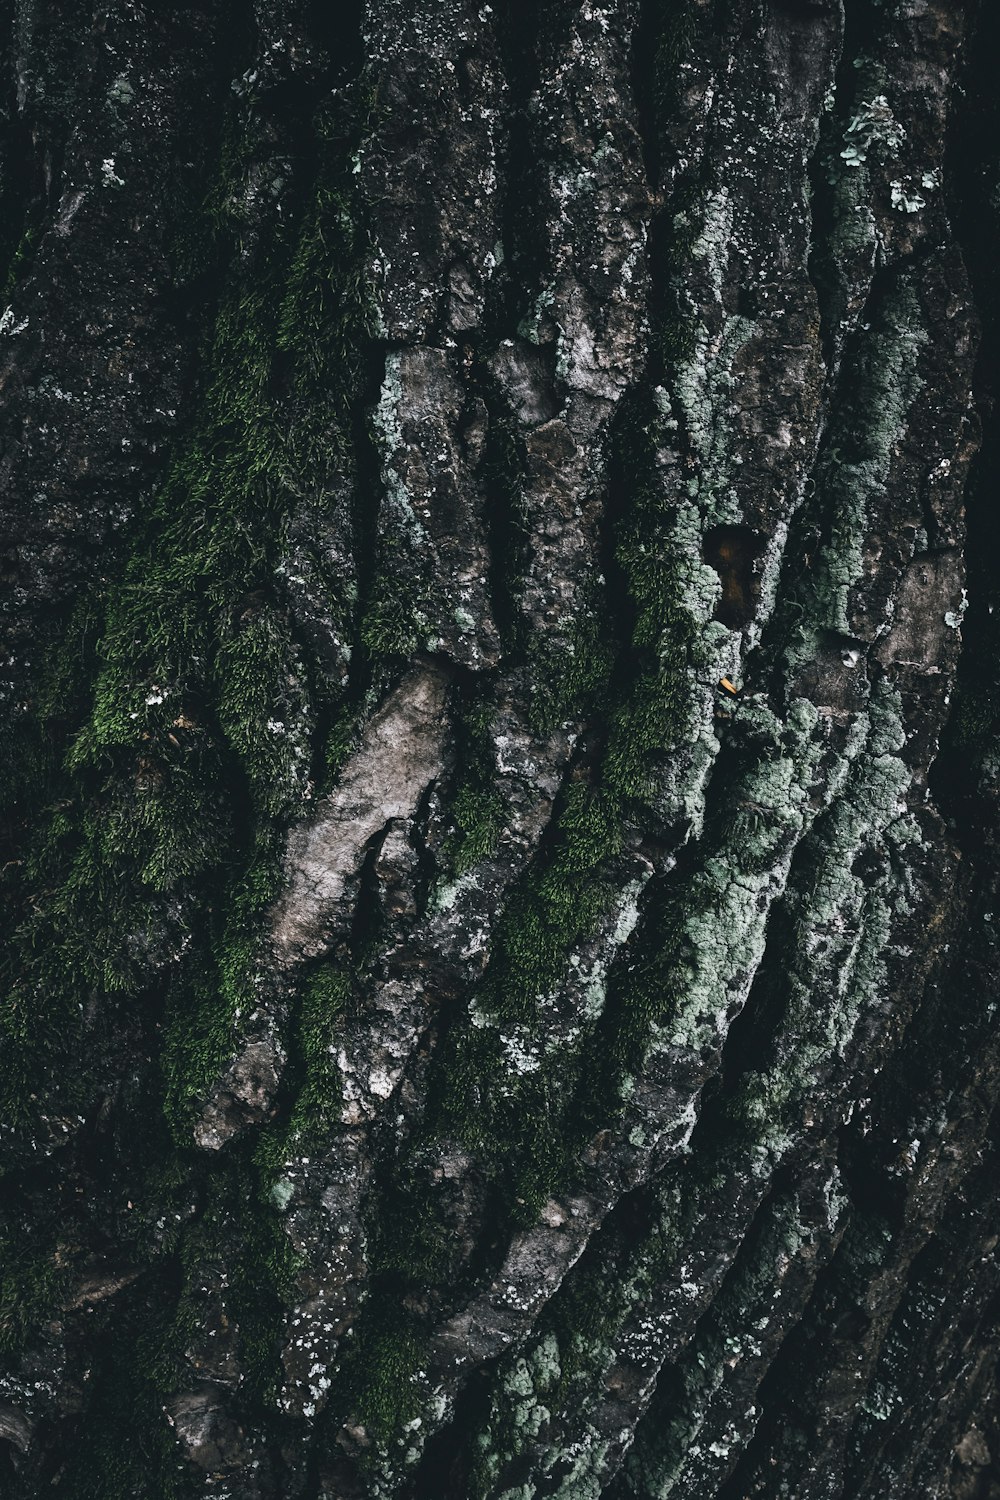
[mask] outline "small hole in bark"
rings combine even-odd
[[[746,526],[723,525],[712,529],[704,538],[704,559],[717,572],[722,582],[722,594],[716,610],[716,618],[729,627],[738,628],[753,620],[759,598],[760,586],[757,563],[763,551],[763,538]]]

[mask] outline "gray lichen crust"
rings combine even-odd
[[[0,12],[0,514],[5,570],[0,675],[7,768],[0,872],[9,909],[0,962],[0,1491],[15,1500],[792,1500],[987,1500],[1000,1494],[997,927],[1000,922],[1000,525],[998,521],[1000,20],[982,0],[350,0],[214,0],[177,7],[12,0]]]

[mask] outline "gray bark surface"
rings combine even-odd
[[[991,7],[954,0],[390,0],[208,0],[163,8],[130,0],[5,0],[0,6],[0,509],[5,927],[0,961],[0,1492],[14,1500],[752,1500],[989,1500],[1000,1495],[998,1101],[1000,723],[997,477],[1000,24]]]

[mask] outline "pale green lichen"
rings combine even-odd
[[[905,182],[901,179],[895,179],[890,183],[891,193],[891,202],[893,209],[910,214],[920,212],[926,205],[926,200],[918,189],[910,182]]]
[[[394,458],[405,451],[401,414],[404,396],[402,378],[402,360],[400,354],[391,351],[386,354],[385,369],[378,402],[372,420],[373,429],[382,457],[382,480],[384,488],[384,502],[400,519],[415,543],[422,543],[425,538],[425,530],[414,509],[411,498],[404,482],[393,463]]]
[[[863,576],[865,539],[870,530],[872,514],[888,480],[895,448],[906,428],[906,419],[922,384],[918,369],[919,355],[929,339],[918,299],[910,282],[902,280],[890,300],[879,326],[867,335],[860,355],[856,379],[846,410],[835,424],[819,467],[818,482],[827,495],[831,516],[829,544],[825,547],[815,574],[816,624],[846,635],[853,634],[852,602],[853,590]]]
[[[271,1190],[271,1198],[278,1210],[283,1211],[287,1208],[295,1191],[293,1182],[281,1177],[273,1186]]]
[[[555,294],[551,287],[544,287],[536,296],[528,312],[518,325],[517,332],[520,337],[537,346],[542,343],[542,327],[554,304]]]
[[[854,114],[845,129],[845,144],[839,155],[849,169],[857,169],[867,161],[869,154],[876,154],[882,159],[898,154],[906,139],[906,132],[896,119],[885,94],[879,93],[860,100]]]
[[[704,262],[708,270],[712,287],[717,298],[721,298],[733,237],[733,210],[728,190],[723,185],[713,193],[707,194],[702,205],[702,224],[689,250],[692,260]]]
[[[108,91],[108,101],[115,106],[126,106],[132,103],[135,96],[135,90],[127,75],[123,73],[114,80]]]
[[[678,999],[671,1017],[655,1029],[655,1047],[674,1046],[698,1050],[725,1035],[727,1016],[737,993],[745,993],[762,955],[768,911],[784,885],[795,841],[815,817],[816,809],[806,796],[815,779],[823,756],[823,741],[813,733],[818,717],[815,707],[800,699],[789,714],[786,752],[773,759],[763,759],[745,776],[734,799],[761,810],[760,823],[754,831],[741,823],[706,862],[697,880],[694,908],[684,925],[681,949],[685,956],[678,964],[673,984]]]
[[[688,492],[698,503],[704,528],[741,519],[738,498],[732,486],[731,428],[726,419],[734,382],[733,367],[737,356],[754,334],[757,325],[745,316],[731,315],[726,318],[721,335],[713,335],[703,326],[695,331],[691,355],[677,362],[672,387],[683,414],[687,433],[700,465],[699,473],[688,482]]]
[[[870,185],[867,179],[867,168],[862,168],[861,172],[838,172],[834,178],[833,225],[830,238],[830,249],[838,280],[843,281],[843,266],[849,266],[856,257],[865,256],[873,265],[878,241],[875,217],[870,202]]]
[[[848,1044],[859,1014],[884,990],[886,953],[895,918],[906,909],[905,879],[884,893],[853,872],[860,851],[884,838],[897,839],[907,820],[902,803],[909,777],[898,753],[905,740],[897,695],[883,684],[865,715],[859,715],[845,750],[814,777],[823,755],[823,717],[810,702],[797,701],[784,724],[762,705],[754,705],[763,737],[781,737],[785,753],[776,759],[762,758],[743,785],[772,817],[801,838],[815,822],[816,809],[805,804],[819,785],[830,785],[837,795],[851,776],[850,795],[836,802],[823,828],[815,879],[821,891],[810,894],[808,928],[802,932],[801,963],[814,966],[814,915],[844,939],[818,970],[791,971],[786,1032],[799,1040],[769,1075],[750,1075],[734,1103],[735,1114],[752,1135],[743,1152],[747,1173],[756,1174],[763,1192],[775,1163],[793,1142],[797,1114],[809,1096],[817,1066]],[[631,1313],[652,1278],[673,1275],[671,1257],[682,1252],[667,1200],[666,1227],[636,1249],[629,1278],[620,1278],[613,1297],[604,1297],[600,1323],[588,1334],[561,1335],[549,1348],[558,1351],[560,1392],[531,1379],[531,1353],[521,1355],[504,1391],[519,1398],[513,1415],[499,1393],[489,1451],[520,1454],[535,1433],[534,1410],[573,1412],[574,1441],[559,1448],[573,1455],[572,1473],[557,1492],[566,1500],[600,1486],[605,1458],[604,1439],[588,1424],[573,1384],[573,1367],[586,1371],[585,1390],[600,1390],[595,1375],[615,1357]],[[692,1366],[694,1411],[671,1428],[675,1454],[667,1479],[690,1464],[723,1459],[740,1434],[723,1423],[702,1447],[697,1437],[709,1415],[726,1361],[759,1358],[760,1351],[754,1329],[721,1330],[718,1354]],[[744,875],[745,889],[763,897],[736,912],[746,925],[767,920],[759,908],[773,898],[768,884],[779,885],[786,854],[767,818],[757,837],[757,856],[771,861],[758,886]],[[752,972],[760,955],[756,949],[746,956],[739,942],[720,948],[711,931],[711,916],[703,913],[686,931],[716,956],[722,975],[736,975],[744,961]],[[747,839],[724,841],[719,859],[707,861],[706,881],[723,901],[730,895],[731,871]],[[769,1253],[796,1256],[806,1243],[791,1207],[776,1220]],[[834,1183],[828,1195],[830,1228],[843,1206]],[[817,1014],[817,990],[832,1002]],[[752,1290],[754,1270],[744,1283],[741,1299]],[[760,1286],[773,1289],[773,1278],[763,1277]],[[713,977],[703,972],[704,990]]]
[[[779,1198],[772,1206],[752,1252],[728,1279],[682,1362],[680,1386],[668,1415],[655,1410],[641,1428],[627,1463],[631,1476],[653,1500],[662,1500],[722,1481],[731,1452],[739,1450],[753,1433],[758,1409],[746,1406],[747,1367],[767,1368],[766,1335],[773,1318],[780,1317],[788,1264],[800,1257],[815,1257],[820,1236],[832,1230],[846,1202],[836,1189],[836,1168],[829,1183],[832,1217],[825,1227],[805,1223],[797,1195]]]
[[[871,1011],[884,991],[893,933],[900,918],[909,911],[912,899],[904,858],[892,857],[888,867],[896,871],[894,878],[873,884],[855,872],[859,854],[866,849],[900,853],[908,846],[919,845],[919,827],[905,805],[911,777],[899,754],[905,740],[896,690],[882,684],[858,725],[865,737],[849,768],[850,782],[828,813],[809,883],[807,912],[799,928],[796,951],[782,981],[787,1000],[785,1030],[796,1042],[771,1069],[748,1079],[739,1109],[777,1160],[790,1142],[788,1134],[820,1071],[849,1046],[860,1016]]]

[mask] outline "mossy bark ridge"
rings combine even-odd
[[[997,477],[1000,24],[991,7],[952,0],[390,0],[217,0],[178,5],[7,0],[0,10],[0,401],[5,927],[0,948],[0,1489],[14,1500],[751,1500],[982,1499],[1000,1494],[997,1357],[1000,740]]]

